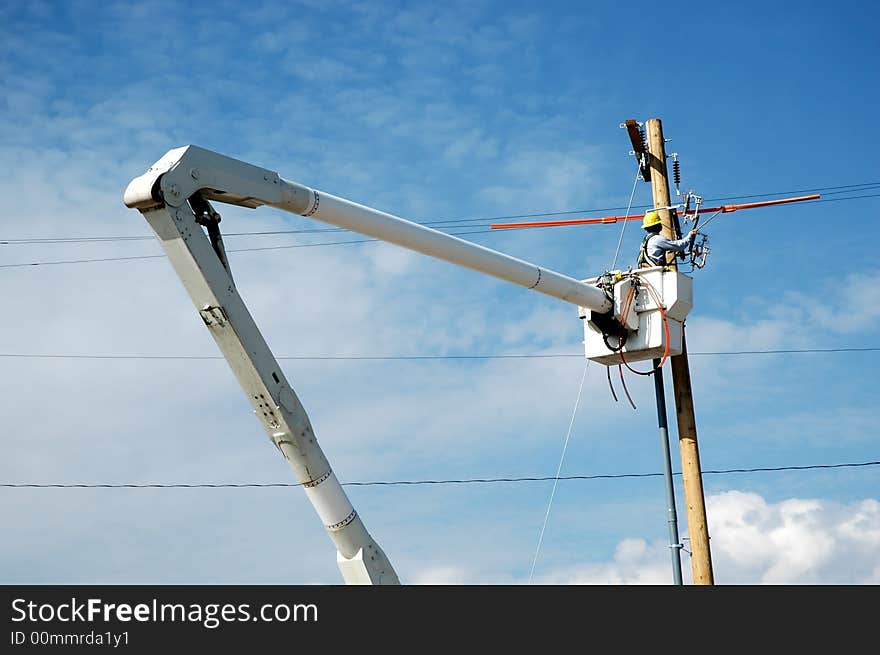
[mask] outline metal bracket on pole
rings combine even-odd
[[[643,181],[649,182],[651,175],[646,140],[642,125],[633,119],[627,119],[622,126],[626,128],[633,147],[632,153],[636,158],[639,164],[640,172]]]

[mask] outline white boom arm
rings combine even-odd
[[[314,218],[455,263],[603,314],[613,305],[603,290],[553,271],[394,216],[280,178],[278,174],[192,145],[169,151],[144,174],[131,181],[123,195],[126,206],[140,210],[152,228],[205,323],[236,376],[270,438],[289,463],[337,548],[337,561],[346,584],[400,584],[389,559],[367,531],[332,470],[317,441],[307,415],[234,286],[217,224],[220,218],[205,200],[212,200],[252,208],[267,205]]]
[[[206,199],[253,208],[266,205],[319,220],[460,265],[600,313],[611,310],[611,301],[603,291],[591,285],[531,263],[362,205],[281,178],[276,172],[261,168],[191,145],[169,151],[144,175],[132,181],[125,193],[125,205],[143,210],[163,203],[176,208],[198,191]]]

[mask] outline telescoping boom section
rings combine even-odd
[[[237,291],[227,261],[218,225],[220,218],[209,200],[252,208],[266,205],[306,216],[436,257],[574,304],[583,310],[605,315],[613,310],[613,298],[603,289],[510,256],[382,212],[281,178],[278,174],[192,145],[169,151],[144,174],[131,181],[124,193],[125,204],[142,212],[240,384],[272,443],[284,455],[337,548],[337,563],[346,584],[399,584],[398,577],[388,558],[364,526],[319,445],[306,412]]]
[[[267,205],[334,225],[463,266],[598,312],[608,311],[612,303],[605,292],[589,284],[522,260],[366,206],[282,178],[275,172],[255,166],[191,145],[169,151],[144,175],[132,181],[125,193],[125,205],[143,210],[162,204],[179,208],[197,193],[205,199],[253,208]]]

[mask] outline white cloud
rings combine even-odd
[[[445,567],[430,567],[416,573],[415,578],[409,583],[416,585],[457,585],[468,584],[468,574],[464,567],[447,566]]]
[[[880,526],[880,504],[873,498],[847,505],[814,499],[790,499],[774,504],[769,503],[757,494],[732,491],[707,498],[713,554],[717,561],[716,583],[786,584],[798,583],[817,584],[828,583],[851,584],[872,583],[877,565],[876,533]],[[852,524],[860,524],[866,532],[851,530]]]
[[[540,584],[599,585],[623,585],[627,584],[640,585],[668,584],[672,581],[671,564],[668,557],[663,558],[665,545],[658,542],[649,547],[643,539],[627,539],[618,544],[612,562],[595,563],[578,565],[566,570],[556,570],[533,578],[533,583]]]
[[[812,499],[788,499],[772,504],[756,493],[729,491],[706,497],[715,584],[877,584],[880,567],[880,501],[871,499],[844,504]],[[644,539],[632,538],[619,542],[612,561],[575,565],[536,576],[535,582],[549,584],[672,584],[671,564],[667,544],[659,541],[648,544]],[[692,577],[687,553],[682,553],[683,583],[692,584]]]

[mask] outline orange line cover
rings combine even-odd
[[[644,214],[624,216],[610,216],[593,218],[571,219],[545,221],[491,224],[490,229],[502,229],[574,225],[614,223],[626,220],[638,220],[644,218]],[[708,208],[700,208],[700,214],[715,212],[729,213],[742,209],[747,209],[819,199],[819,194],[804,196],[732,205],[726,205]]]

